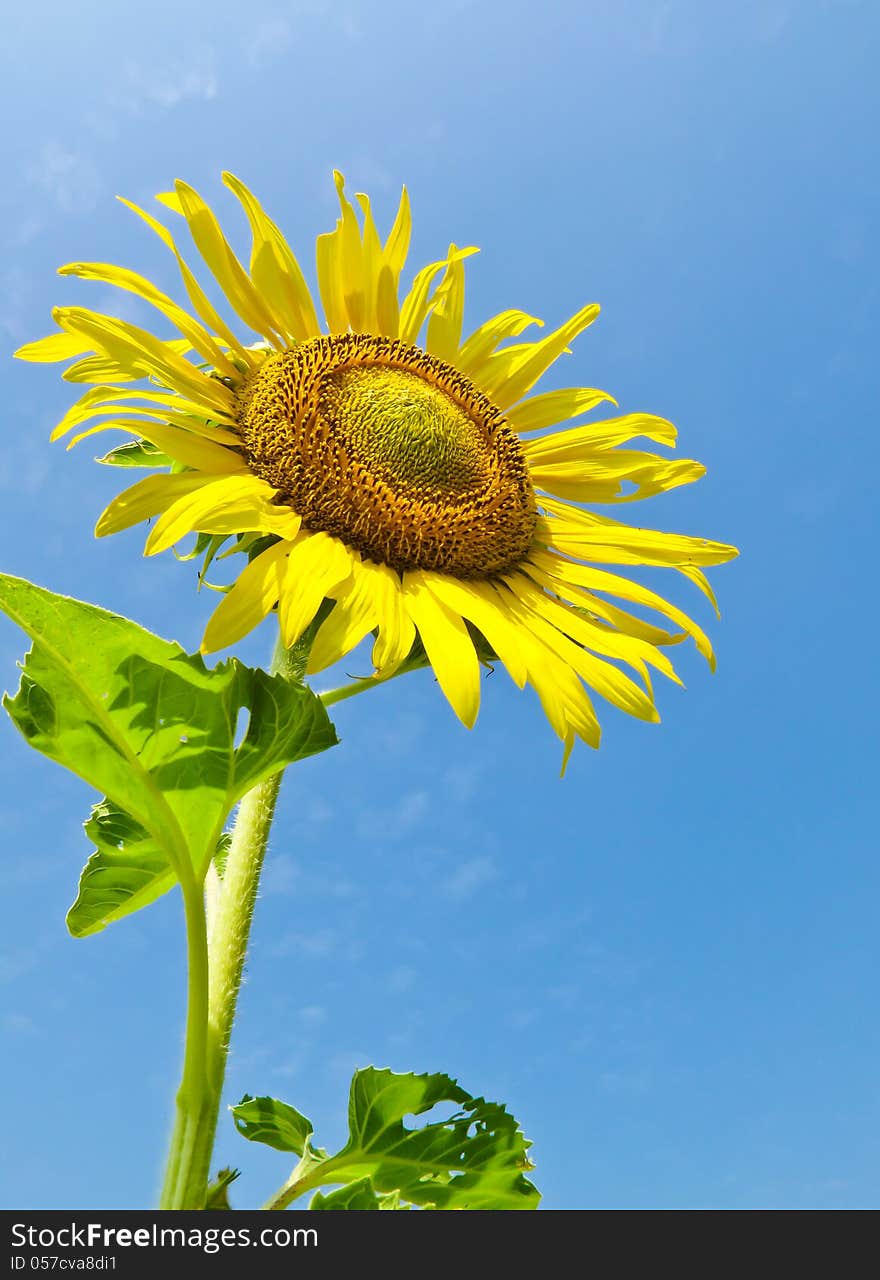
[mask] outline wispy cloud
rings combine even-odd
[[[445,895],[454,899],[463,900],[472,896],[481,888],[495,880],[498,874],[494,859],[488,855],[482,855],[468,860],[460,864],[450,876],[442,883],[442,889]]]
[[[217,96],[218,82],[213,49],[207,48],[197,52],[189,62],[172,61],[158,69],[153,65],[146,67],[132,60],[124,63],[122,91],[125,105],[129,111],[138,114],[147,106],[156,106],[168,110],[188,100],[210,101]]]
[[[38,152],[28,171],[28,180],[31,185],[44,192],[63,212],[72,213],[89,212],[96,206],[101,187],[95,166],[78,152],[65,147],[56,141],[48,141]]]
[[[251,68],[261,68],[275,60],[290,48],[297,27],[307,34],[309,27],[330,28],[335,36],[351,41],[360,39],[361,28],[355,7],[342,3],[338,0],[293,0],[285,8],[283,13],[266,14],[256,21],[249,32],[244,45],[245,60]]]
[[[412,833],[426,819],[429,807],[429,794],[421,789],[403,794],[394,805],[379,809],[371,809],[362,813],[358,821],[357,831],[360,838],[372,842],[388,842],[401,839]]]
[[[401,965],[394,968],[389,974],[387,985],[390,992],[397,993],[405,993],[413,989],[418,979],[418,972],[412,966]]]
[[[262,893],[269,897],[295,894],[301,897],[349,898],[357,894],[357,886],[350,880],[342,876],[337,869],[331,867],[325,870],[321,866],[310,865],[304,866],[289,855],[282,854],[272,856],[267,862],[262,879]]]
[[[245,45],[245,58],[250,67],[259,68],[273,60],[286,50],[291,41],[291,26],[289,21],[279,16],[271,16],[258,22],[249,33]]]
[[[4,1031],[11,1035],[25,1035],[34,1033],[37,1029],[37,1025],[30,1015],[18,1012],[10,1012],[3,1015],[2,1023]]]

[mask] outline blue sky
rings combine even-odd
[[[192,569],[167,556],[141,560],[142,531],[95,543],[90,532],[118,477],[46,439],[72,395],[53,367],[16,365],[9,352],[48,331],[51,305],[72,301],[135,317],[132,301],[53,273],[70,259],[121,262],[176,290],[173,266],[113,195],[144,203],[179,176],[201,189],[242,237],[218,174],[229,167],[256,190],[304,258],[335,216],[332,167],[372,195],[383,228],[406,181],[414,204],[413,266],[440,257],[450,240],[483,247],[470,269],[467,323],[514,305],[556,323],[593,299],[604,311],[547,385],[601,385],[628,410],[655,411],[677,422],[682,453],[707,463],[705,480],[627,513],[636,521],[738,543],[743,558],[713,574],[724,616],[718,624],[684,588],[668,589],[712,628],[720,661],[714,678],[694,653],[679,654],[687,691],[660,689],[661,726],[645,726],[605,708],[602,751],[576,750],[565,781],[558,780],[559,748],[531,695],[520,695],[500,671],[487,683],[479,726],[468,735],[424,672],[336,709],[343,746],[290,772],[270,853],[231,1061],[228,1096],[274,1092],[312,1117],[324,1146],[342,1139],[347,1082],[354,1065],[450,1071],[470,1090],[507,1102],[530,1134],[546,1208],[876,1207],[878,1200],[876,745],[876,455],[878,287],[876,140],[880,14],[867,0],[454,3],[155,3],[149,9],[85,2],[21,7],[5,18],[0,97],[4,119],[0,278],[4,428],[0,458],[5,570],[119,611],[194,650],[215,597],[194,595]],[[4,923],[0,936],[0,1065],[6,1109],[0,1203],[18,1207],[142,1207],[154,1199],[179,1061],[183,990],[180,907],[175,896],[90,940],[73,942],[62,925],[88,847],[79,826],[92,798],[79,781],[28,750],[8,721],[1,725]],[[225,1123],[217,1157],[244,1167],[237,1203],[256,1206],[287,1173],[284,1156],[245,1145]],[[13,688],[24,639],[6,622],[0,629],[0,683]],[[268,627],[240,648],[247,661],[262,662],[272,643]]]

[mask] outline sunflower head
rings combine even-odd
[[[405,189],[388,237],[380,240],[367,196],[348,202],[341,174],[334,175],[341,209],[335,230],[317,240],[316,269],[324,325],[293,250],[247,186],[224,174],[250,225],[252,245],[248,267],[237,258],[210,207],[182,181],[157,199],[185,222],[204,265],[224,292],[235,320],[215,309],[164,222],[124,200],[174,255],[189,306],[184,306],[133,271],[105,264],[75,263],[61,271],[134,292],[173,325],[177,336],[163,337],[119,319],[80,308],[58,308],[56,333],[17,352],[25,360],[73,360],[64,377],[90,386],[62,420],[52,438],[74,432],[71,444],[104,429],[122,430],[135,438],[101,460],[149,467],[151,473],[121,493],[99,518],[100,536],[155,518],[145,553],[159,553],[193,532],[249,556],[208,623],[202,649],[210,652],[239,640],[276,607],[284,642],[291,646],[321,612],[308,668],[315,673],[343,657],[372,632],[375,678],[393,676],[418,644],[462,722],[472,726],[480,703],[480,661],[499,659],[518,686],[532,685],[568,754],[576,737],[598,746],[599,728],[588,688],[645,720],[657,720],[649,670],[678,680],[665,649],[689,635],[712,664],[709,639],[687,614],[616,568],[660,565],[682,573],[714,601],[703,568],[734,557],[735,549],[722,543],[628,526],[594,510],[658,494],[701,477],[701,465],[660,455],[633,441],[675,445],[675,429],[662,418],[637,412],[596,421],[585,416],[611,396],[590,387],[532,393],[540,378],[599,313],[591,304],[546,336],[517,342],[536,319],[516,310],[503,311],[463,336],[465,259],[476,250],[450,245],[447,255],[418,271],[401,301],[400,281],[410,241],[410,210]],[[662,625],[623,605],[660,614]]]
[[[330,533],[374,563],[387,565],[401,574],[414,569],[436,570],[461,578],[489,578],[515,566],[529,549],[538,515],[521,441],[500,412],[478,388],[451,366],[412,345],[373,335],[346,334],[313,339],[268,357],[240,394],[238,419],[250,469],[273,486],[278,500],[298,512],[307,528]]]

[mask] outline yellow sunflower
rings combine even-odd
[[[92,385],[57,425],[53,440],[77,429],[70,445],[101,430],[120,429],[137,438],[104,460],[162,469],[124,490],[101,515],[95,532],[101,537],[157,516],[144,551],[155,555],[191,533],[233,537],[250,558],[208,622],[201,649],[210,653],[241,639],[277,606],[282,639],[293,646],[328,600],[335,603],[317,630],[308,666],[312,674],[330,666],[372,633],[376,680],[393,676],[419,641],[444,693],[465,726],[473,726],[480,702],[480,662],[497,656],[519,688],[531,683],[568,756],[576,736],[597,747],[601,731],[586,685],[631,715],[656,721],[649,669],[679,680],[663,648],[689,635],[712,665],[711,644],[696,623],[658,594],[604,566],[669,566],[692,580],[714,601],[702,569],[738,554],[726,544],[625,525],[583,506],[633,501],[694,481],[705,468],[629,446],[638,437],[672,447],[676,429],[660,417],[637,413],[560,427],[613,398],[594,388],[576,388],[531,394],[539,379],[599,313],[589,304],[545,338],[510,342],[541,321],[516,310],[502,311],[463,339],[464,259],[477,250],[451,245],[445,258],[420,270],[401,303],[398,295],[412,227],[405,188],[389,236],[381,243],[366,195],[356,195],[360,218],[336,173],[341,218],[317,243],[317,279],[326,322],[325,333],[299,263],[283,235],[242,181],[224,173],[251,226],[250,270],[237,259],[210,207],[183,181],[157,199],[185,220],[197,249],[235,313],[261,340],[241,341],[199,284],[165,225],[125,200],[177,258],[191,312],[135,272],[107,264],[71,263],[60,272],[120,287],[153,305],[182,336],[167,341],[123,320],[74,306],[53,311],[60,331],[17,352],[33,362],[75,359],[64,378]],[[676,630],[650,624],[614,600],[659,612]]]

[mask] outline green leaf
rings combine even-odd
[[[82,602],[56,595],[21,579],[0,575],[0,607],[32,637],[33,645],[24,662],[19,692],[3,704],[31,746],[74,772],[108,797],[108,822],[127,823],[121,853],[131,854],[135,863],[114,865],[131,892],[151,901],[142,873],[158,871],[152,858],[157,850],[177,869],[190,860],[198,876],[204,876],[230,810],[252,786],[288,764],[332,746],[337,739],[320,699],[305,687],[230,660],[208,670],[200,656],[188,656],[179,645],[159,638],[127,619]],[[250,710],[246,734],[237,746],[239,712]],[[100,853],[111,856],[106,842],[97,841]]]
[[[178,882],[167,858],[147,831],[126,814],[105,800],[94,807],[85,827],[86,834],[98,846],[81,873],[78,896],[68,912],[65,923],[73,937],[84,937],[100,931],[107,925],[147,905],[172,888]]]
[[[311,1122],[294,1108],[271,1097],[252,1097],[246,1093],[239,1104],[230,1108],[238,1131],[247,1139],[263,1143],[281,1151],[292,1152],[299,1156],[303,1155],[313,1130]]]
[[[85,833],[98,846],[81,873],[77,898],[67,913],[66,924],[72,936],[79,938],[99,932],[112,923],[151,903],[175,886],[177,878],[167,859],[150,835],[129,816],[105,799],[94,807],[84,827]],[[230,842],[230,835],[224,832],[219,838],[214,857],[221,878]]]
[[[113,449],[95,460],[101,464],[133,468],[149,468],[170,466],[172,460],[149,442],[141,440],[130,440]]]
[[[359,1211],[380,1210],[380,1198],[375,1192],[371,1179],[363,1178],[326,1195],[316,1192],[309,1205],[310,1210],[350,1210]]]
[[[369,1067],[354,1074],[349,1099],[349,1140],[339,1153],[330,1157],[306,1144],[308,1136],[294,1149],[304,1158],[270,1207],[283,1208],[309,1189],[342,1183],[346,1194],[331,1193],[312,1208],[401,1207],[401,1201],[429,1209],[456,1210],[529,1210],[537,1208],[540,1193],[523,1174],[533,1167],[527,1157],[529,1145],[515,1119],[502,1106],[468,1094],[451,1077],[441,1074],[398,1074]],[[261,1124],[238,1125],[245,1137],[280,1147],[275,1117],[286,1105],[265,1097],[258,1100]],[[430,1112],[435,1106],[452,1103],[456,1109],[448,1118],[430,1120],[418,1127],[407,1127],[405,1118]],[[368,1191],[381,1198],[378,1206],[367,1205]]]

